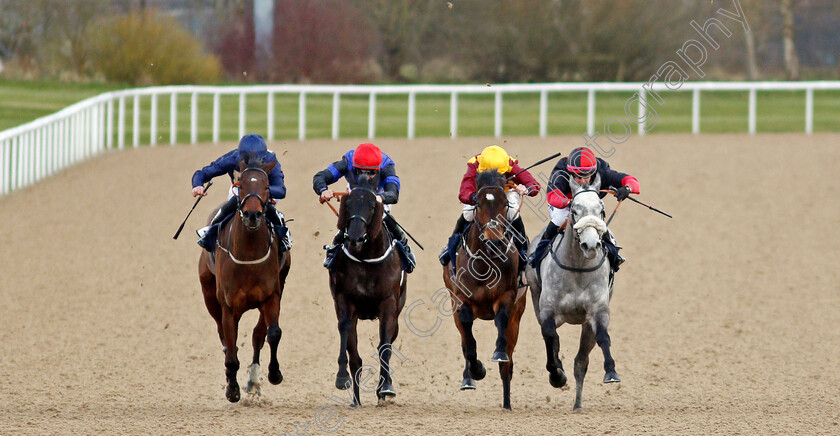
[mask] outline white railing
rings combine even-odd
[[[642,136],[646,131],[646,113],[644,103],[652,92],[692,92],[692,134],[700,133],[701,91],[749,91],[748,121],[747,132],[756,134],[756,92],[761,91],[805,91],[804,132],[813,133],[813,94],[815,90],[840,90],[840,81],[814,82],[687,82],[678,87],[667,87],[657,82],[652,88],[642,83],[575,83],[472,85],[273,85],[218,87],[202,86],[175,86],[132,89],[106,93],[72,105],[56,113],[14,128],[0,132],[0,196],[27,186],[68,166],[112,148],[123,149],[126,145],[126,99],[133,105],[131,146],[137,147],[141,144],[140,97],[150,97],[149,145],[156,146],[158,136],[158,101],[160,96],[170,96],[169,144],[178,143],[178,95],[190,95],[190,143],[197,143],[199,130],[198,99],[200,95],[212,96],[212,143],[220,142],[220,95],[239,96],[238,137],[244,136],[247,117],[246,100],[248,95],[267,95],[266,116],[266,137],[270,142],[275,136],[274,96],[278,94],[298,95],[298,138],[303,141],[307,136],[307,95],[332,95],[331,138],[339,139],[341,95],[368,95],[368,138],[376,137],[377,95],[408,95],[407,138],[415,138],[416,94],[441,94],[450,96],[450,134],[452,138],[458,137],[458,100],[460,95],[481,94],[494,94],[494,136],[502,136],[503,95],[517,93],[539,93],[539,135],[543,137],[548,133],[548,93],[587,92],[587,134],[595,133],[596,92],[632,91],[638,100],[637,131]]]

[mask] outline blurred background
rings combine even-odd
[[[197,83],[488,83],[580,81],[645,81],[689,39],[700,39],[690,23],[693,19],[701,25],[712,16],[722,19],[733,35],[727,39],[720,34],[721,48],[709,55],[703,80],[811,80],[840,78],[840,2],[836,0],[623,0],[451,0],[447,1],[335,0],[0,0],[0,80],[106,83],[137,86]],[[738,23],[715,12],[722,8],[735,13],[738,2],[752,31],[745,33]]]

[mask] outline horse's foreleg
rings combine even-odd
[[[462,347],[462,351],[466,361],[463,376],[461,390],[471,390],[476,388],[475,381],[483,379],[486,374],[486,370],[482,363],[477,359],[476,344],[472,331],[474,316],[472,309],[468,304],[462,304],[458,310],[454,317],[455,323],[461,335]]]
[[[560,388],[567,384],[567,377],[564,372],[558,355],[559,351],[559,337],[557,333],[557,326],[553,314],[545,316],[547,317],[541,324],[541,332],[545,343],[547,359],[546,369],[549,373],[549,380],[551,385],[556,388]]]
[[[582,324],[579,350],[574,360],[574,373],[576,384],[576,390],[575,401],[573,411],[580,411],[582,408],[582,392],[584,380],[588,368],[589,358],[589,354],[595,345],[595,334],[593,326],[589,323]]]
[[[605,311],[598,314],[595,318],[595,338],[604,355],[604,362],[605,376],[603,382],[608,383],[620,382],[620,379],[615,370],[615,362],[611,355],[610,349],[611,341],[608,333],[609,317],[609,312]]]
[[[237,351],[236,342],[238,331],[238,317],[234,314],[230,308],[226,306],[222,308],[222,324],[224,332],[225,362],[227,384],[226,397],[230,402],[238,402],[240,398],[240,389],[236,377],[240,364],[237,357]]]
[[[358,352],[357,329],[357,318],[354,316],[351,320],[350,329],[347,342],[347,354],[349,358],[349,362],[350,372],[353,376],[353,393],[354,397],[353,406],[361,406],[359,391],[359,379],[361,376],[362,360]]]
[[[494,320],[498,332],[495,350],[491,358],[491,362],[507,362],[511,359],[506,351],[507,345],[507,340],[505,336],[505,331],[507,330],[511,315],[513,303],[511,296],[516,294],[516,290],[508,292],[499,300]]]
[[[379,316],[380,340],[378,349],[380,364],[380,379],[377,390],[377,397],[381,400],[387,397],[393,397],[397,395],[392,383],[392,372],[390,364],[391,352],[393,341],[396,331],[395,326],[398,325],[396,311],[396,301],[393,297],[381,303]]]
[[[260,356],[260,352],[264,344],[266,335],[267,328],[262,316],[258,320],[252,332],[252,339],[253,357],[252,362],[248,369],[248,381],[246,387],[246,392],[250,394],[260,394],[260,384],[259,379],[260,367],[259,362]],[[263,309],[260,307],[261,315]]]
[[[519,325],[522,313],[524,310],[524,303],[519,310],[515,310],[510,319],[505,330],[506,348],[506,352],[509,358],[509,362],[499,362],[500,372],[503,385],[503,407],[511,411],[510,389],[514,365],[513,358],[513,352],[518,339],[519,329]]]
[[[276,385],[282,382],[283,378],[282,374],[279,368],[279,362],[277,356],[279,343],[282,336],[282,331],[278,324],[280,305],[280,295],[276,292],[264,303],[261,310],[262,318],[262,325],[267,326],[267,336],[270,348],[270,361],[268,369],[268,379],[270,383]],[[255,357],[257,352],[255,346]]]
[[[338,358],[338,370],[335,382],[335,387],[342,390],[349,389],[352,385],[351,378],[347,370],[348,359],[347,354],[347,346],[351,323],[351,314],[350,309],[342,296],[338,295],[335,302],[338,321],[338,328],[340,339],[340,350]]]
[[[224,348],[224,333],[222,325],[222,311],[221,306],[216,295],[216,278],[208,271],[200,267],[200,272],[199,276],[205,305],[209,313],[216,323],[217,325],[217,331],[220,341]]]

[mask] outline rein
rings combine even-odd
[[[602,246],[602,256],[597,265],[589,268],[580,268],[563,265],[557,255],[556,250],[551,250],[552,258],[558,266],[565,270],[575,272],[579,272],[583,273],[596,271],[603,265],[607,257],[607,252],[606,247]],[[571,226],[567,225],[567,230],[570,226],[573,233],[574,231],[574,237],[578,239],[578,232],[575,228],[577,223],[573,215],[570,211],[568,220]],[[577,195],[586,192],[592,192],[596,193],[603,192],[611,192],[605,190],[599,191],[588,189],[578,191],[578,192],[573,195],[571,201],[573,202]],[[571,210],[571,202],[569,206]],[[591,215],[586,216],[591,218]]]
[[[243,260],[237,259],[229,249],[223,246],[217,238],[216,244],[221,250],[227,254],[234,263],[241,265],[255,265],[264,262],[269,258],[273,244],[274,238],[274,234],[266,223],[266,225],[269,235],[268,247],[265,255],[258,259],[252,260]],[[259,200],[264,212],[266,210],[271,199],[270,194],[264,202],[258,194],[253,192],[248,194],[236,205],[241,219],[244,219],[244,214],[242,208],[246,201],[253,196]],[[240,180],[247,171],[260,171],[268,180],[268,174],[262,168],[247,168],[240,174]],[[228,232],[227,245],[231,247],[231,238],[232,230]],[[240,184],[238,181],[234,185],[236,186]],[[266,186],[266,191],[270,187]]]
[[[344,242],[342,242],[341,247],[344,254],[351,260],[358,263],[379,264],[384,263],[392,253],[396,244],[396,240],[392,239],[389,233],[383,227],[383,231],[390,236],[388,236],[391,241],[385,252],[380,256],[376,258],[364,259],[360,259],[351,254],[347,248]],[[361,220],[365,225],[365,229],[370,224],[367,219],[360,215],[353,215],[347,218],[347,225],[349,226],[350,221],[355,218]],[[352,188],[350,192],[357,190],[367,191],[375,196],[377,195],[375,191],[362,187]],[[333,194],[340,202],[340,197],[350,194],[347,192],[337,192]],[[339,215],[338,211],[328,201],[324,202],[330,207],[337,216]],[[367,239],[367,233],[365,233],[365,239]]]

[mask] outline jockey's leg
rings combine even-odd
[[[327,268],[331,270],[336,254],[339,248],[344,242],[344,230],[339,230],[335,235],[331,245],[325,245],[322,247],[326,250],[326,254],[323,265]]]
[[[280,211],[275,208],[273,204],[269,203],[266,212],[266,219],[271,223],[275,233],[280,243],[279,246],[280,252],[291,250],[292,245],[292,241],[290,233],[285,225],[284,216]]]
[[[218,225],[222,220],[235,211],[238,203],[238,197],[232,195],[228,200],[219,210],[209,225],[197,231],[197,233],[200,237],[197,244],[209,252],[213,252],[218,232]]]
[[[616,246],[616,241],[611,231],[608,228],[602,237],[607,253],[608,258],[613,273],[617,272],[620,266],[626,259],[619,254],[620,247]]]
[[[524,271],[527,256],[526,255],[528,247],[528,241],[523,222],[521,216],[517,215],[511,223],[511,227],[521,236],[515,236],[513,240],[515,246],[520,257],[519,268],[519,272]]]
[[[562,233],[569,212],[569,208],[554,208],[553,206],[549,206],[550,221],[545,230],[534,252],[529,259],[528,263],[536,269],[544,257],[551,241],[558,233]]]
[[[411,264],[416,266],[416,260],[410,248],[406,234],[400,226],[396,222],[390,214],[386,214],[383,219],[385,226],[394,238],[396,240],[403,245],[403,246]],[[409,269],[413,269],[413,267]]]
[[[439,256],[440,263],[444,266],[448,264],[451,260],[450,249],[454,247],[458,239],[469,221],[468,220],[463,213],[458,219],[451,235],[449,238],[448,242]]]

